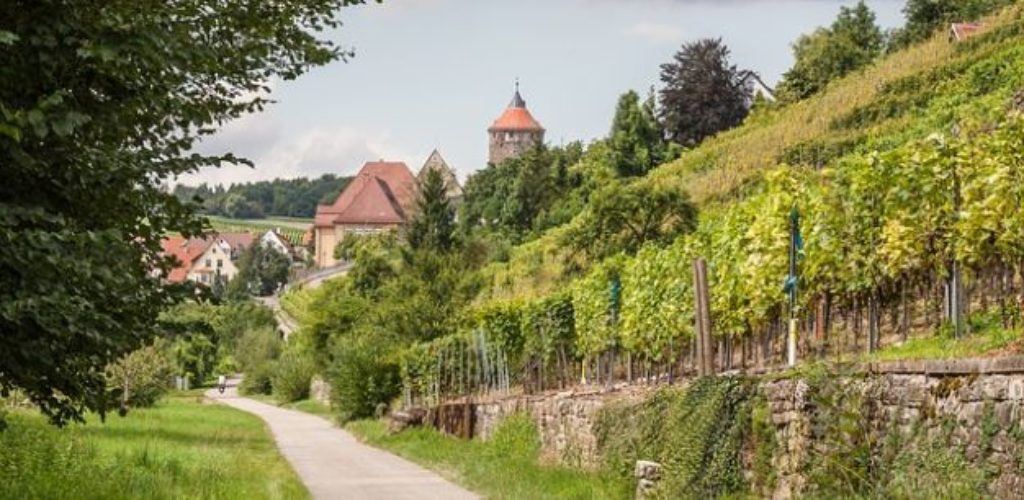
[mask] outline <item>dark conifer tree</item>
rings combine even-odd
[[[408,240],[411,247],[416,250],[425,249],[430,249],[444,252],[450,250],[454,244],[454,210],[447,197],[447,189],[443,176],[437,170],[430,170],[420,184],[415,209],[415,213],[408,232]]]

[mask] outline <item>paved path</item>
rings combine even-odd
[[[333,425],[325,419],[298,411],[285,409],[238,396],[233,383],[222,395],[215,390],[207,391],[207,397],[259,416],[268,424],[282,453],[291,464],[315,499],[475,499],[475,495],[445,480],[436,474],[397,456],[360,443],[349,433]]]
[[[295,320],[280,307],[280,301],[278,295],[272,295],[265,297],[256,297],[256,300],[272,310],[279,329],[283,334],[285,341],[299,328]]]

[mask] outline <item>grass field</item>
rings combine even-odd
[[[269,432],[259,418],[225,406],[202,402],[199,390],[168,397],[154,408],[135,410],[125,417],[109,416],[103,424],[98,417],[89,417],[87,425],[73,425],[63,429],[52,428],[39,414],[19,411],[7,415],[8,428],[0,434],[0,499],[91,498],[101,499],[139,498],[154,499],[202,498],[233,499],[308,499],[308,494],[290,467],[278,453]]]
[[[346,428],[366,443],[390,451],[438,472],[444,476],[487,498],[502,499],[625,499],[633,497],[632,485],[605,476],[566,467],[541,464],[538,459],[539,447],[536,430],[527,418],[513,416],[502,424],[491,439],[485,442],[476,440],[465,441],[443,435],[432,429],[424,428],[412,429],[390,436],[383,421],[367,420],[352,422]]]

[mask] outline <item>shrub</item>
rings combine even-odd
[[[239,368],[247,373],[262,365],[277,358],[280,354],[283,343],[276,330],[269,328],[258,328],[244,333],[241,337],[236,347],[235,358]]]
[[[312,357],[295,349],[290,349],[275,362],[271,378],[273,394],[279,403],[298,401],[309,397],[310,384],[315,371],[315,364]]]
[[[126,412],[129,407],[148,407],[156,403],[170,388],[175,369],[167,344],[159,339],[155,343],[135,351],[106,367],[105,374],[110,399],[118,401],[121,413]]]
[[[273,389],[272,378],[274,371],[274,365],[273,361],[268,360],[246,371],[238,390],[244,395],[259,394],[270,395]]]
[[[355,334],[338,339],[333,346],[333,358],[327,373],[327,379],[331,387],[332,406],[338,409],[338,416],[343,421],[373,416],[377,405],[381,403],[387,404],[400,394],[400,386],[399,368],[390,344],[375,331],[362,335]]]

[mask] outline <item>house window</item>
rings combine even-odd
[[[208,268],[212,266],[212,262],[211,259],[206,259],[205,262],[205,266]]]
[[[221,259],[217,259],[217,268],[219,269],[223,267],[223,260]]]

